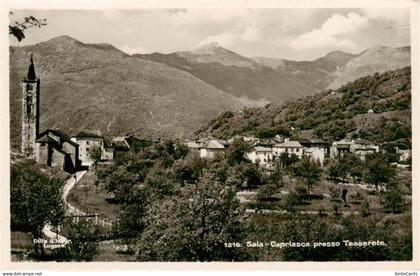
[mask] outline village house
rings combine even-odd
[[[250,152],[246,154],[248,159],[253,163],[259,164],[260,167],[266,168],[270,167],[273,159],[273,153],[272,149],[268,147],[256,146],[255,145]]]
[[[303,153],[304,155],[309,157],[310,159],[311,160],[315,162],[319,162],[320,165],[323,165],[325,157],[326,156],[324,150],[319,148],[304,148],[304,152]]]
[[[92,157],[92,152],[95,148],[101,151],[102,153],[103,147],[103,137],[99,135],[93,133],[83,132],[79,132],[77,135],[73,136],[72,141],[76,142],[79,146],[79,159],[83,162],[92,162],[94,161]]]
[[[36,161],[42,164],[52,167],[56,167],[60,168],[64,171],[71,173],[75,172],[79,169],[81,165],[81,161],[79,159],[79,145],[73,141],[72,141],[70,137],[63,133],[57,130],[49,129],[39,134],[38,139],[35,140],[36,144]]]
[[[285,142],[284,142],[280,144],[275,144],[273,147],[273,155],[275,156],[279,156],[283,153],[287,153],[289,156],[293,154],[295,154],[298,158],[302,159],[303,151],[304,147],[297,141],[290,141],[289,139],[285,139]]]
[[[299,140],[300,144],[304,147],[310,149],[317,149],[321,150],[324,154],[326,157],[328,154],[329,148],[328,143],[320,139],[301,139],[303,140]]]
[[[304,155],[309,156],[311,160],[319,162],[322,165],[326,156],[328,156],[328,143],[327,143],[320,139],[303,139],[299,141],[300,143],[304,148]]]
[[[354,144],[354,141],[353,141],[346,139],[341,139],[343,140],[333,142],[331,147],[330,148],[330,156],[331,158],[335,158],[340,156],[344,156],[344,154],[349,153],[350,153],[350,145]]]
[[[373,144],[368,141],[361,139],[359,139],[355,141],[353,140],[344,139],[342,140],[337,142],[333,142],[333,143],[330,150],[330,155],[333,159],[339,156],[344,156],[344,154],[348,153],[352,153],[358,156],[363,160],[365,160],[366,155],[371,154],[377,152],[379,152],[379,146]]]
[[[368,141],[360,139],[355,140],[357,141],[353,141],[354,143],[350,145],[350,152],[351,152],[357,155],[361,160],[365,160],[366,159],[366,155],[379,152],[379,146],[375,145],[374,145]]]
[[[105,138],[104,137],[103,144],[103,145],[101,149],[102,150],[101,155],[101,161],[110,161],[114,159],[114,148],[111,141]]]
[[[210,159],[214,158],[217,154],[226,152],[225,151],[225,147],[222,143],[217,140],[211,139],[210,138],[207,142],[203,141],[204,142],[200,143],[200,157],[203,158]]]

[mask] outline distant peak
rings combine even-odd
[[[216,42],[211,42],[204,44],[200,45],[197,49],[193,51],[193,53],[200,54],[210,54],[217,53],[226,52],[227,50],[221,46]]]
[[[326,55],[315,60],[322,61],[327,61],[337,63],[335,62],[341,63],[345,62],[344,63],[355,56],[354,54],[344,52],[342,51],[337,50],[330,52]]]
[[[64,35],[60,36],[53,38],[47,41],[49,42],[53,42],[66,43],[64,42],[71,43],[81,43],[82,45],[82,42],[74,38],[67,35]]]
[[[213,42],[204,43],[206,44],[201,44],[199,48],[197,49],[213,48],[221,48],[221,47],[217,42],[211,41]]]

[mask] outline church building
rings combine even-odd
[[[26,158],[33,159],[40,163],[53,167],[57,167],[69,173],[73,173],[79,169],[81,164],[79,157],[79,145],[71,140],[69,136],[57,130],[48,129],[40,133],[40,80],[36,75],[32,55],[31,57],[27,75],[22,82],[23,93],[22,98],[22,128],[21,147],[22,153]]]

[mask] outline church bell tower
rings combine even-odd
[[[40,90],[40,79],[36,77],[35,68],[33,62],[33,58],[31,54],[30,64],[28,70],[27,76],[23,79],[22,84],[23,93],[22,98],[22,136],[21,147],[22,153],[26,158],[35,159],[35,151],[36,145],[35,141],[39,134],[39,130]]]

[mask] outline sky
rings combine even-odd
[[[260,56],[296,60],[313,60],[336,50],[352,53],[358,53],[374,46],[381,45],[397,47],[410,45],[409,11],[405,9],[340,8],[339,9],[174,9],[112,10],[15,10],[10,18],[10,22],[21,21],[26,16],[30,15],[47,20],[47,27],[27,29],[24,41],[18,43],[14,37],[9,36],[11,45],[24,45],[33,44],[66,34],[85,43],[109,43],[129,54],[140,53],[191,51],[207,43],[216,42],[221,46],[245,56],[252,57]]]

